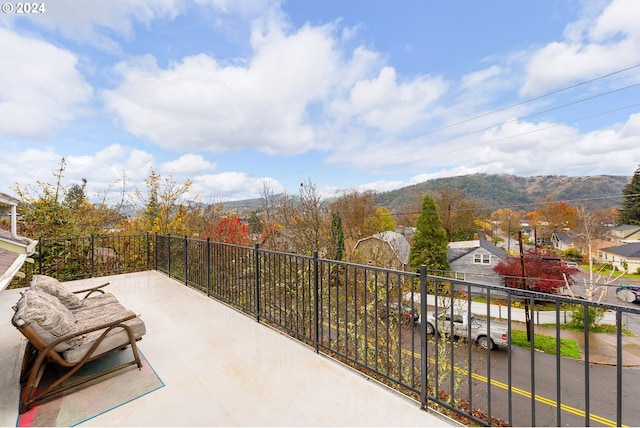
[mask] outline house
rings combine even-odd
[[[614,243],[619,245],[636,242],[640,242],[640,225],[621,225],[611,229],[611,238]]]
[[[483,284],[496,285],[503,285],[502,277],[494,271],[494,267],[500,262],[507,258],[507,253],[502,249],[498,247],[481,237],[477,240],[452,242],[448,244],[448,259],[450,270],[456,273],[456,278]]]
[[[21,268],[25,261],[29,261],[28,256],[34,254],[37,241],[17,235],[17,206],[20,201],[4,193],[0,193],[0,209],[4,210],[9,209],[10,226],[10,230],[5,230],[0,228],[0,290],[6,288],[14,276],[18,275]]]
[[[576,248],[576,244],[574,241],[574,235],[570,232],[553,232],[551,236],[551,241],[554,248],[561,251],[565,251],[570,248]]]
[[[409,262],[410,244],[406,237],[403,234],[391,231],[385,231],[357,241],[354,248],[355,256],[361,262],[383,267],[400,270],[405,270]]]
[[[637,242],[628,244],[600,249],[600,252],[605,263],[610,263],[615,267],[621,270],[626,270],[631,273],[640,272],[640,242]]]

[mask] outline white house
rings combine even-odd
[[[604,248],[600,250],[604,263],[610,263],[617,268],[621,270],[626,270],[631,273],[639,272],[640,267],[640,242],[627,244],[613,247]]]
[[[637,242],[640,242],[640,225],[621,225],[611,229],[611,240],[616,244],[625,244]]]

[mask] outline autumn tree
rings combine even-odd
[[[635,225],[640,225],[640,167],[638,167],[635,172],[630,182],[626,184],[622,192],[623,200],[619,211],[617,224],[620,225],[624,224]]]
[[[26,185],[22,187],[16,184],[15,190],[21,201],[20,208],[24,225],[21,232],[24,236],[36,239],[43,237],[77,237],[77,232],[71,209],[63,203],[66,190],[62,184],[63,173],[66,167],[66,159],[62,156],[58,170],[52,175],[56,178],[55,185],[48,182],[37,181],[35,185]]]
[[[579,209],[578,223],[574,239],[588,257],[589,269],[589,278],[584,280],[584,298],[591,301],[603,301],[606,297],[610,284],[619,278],[613,272],[607,277],[603,276],[600,272],[594,272],[593,266],[594,254],[598,241],[606,239],[608,233],[609,227],[607,210],[603,211],[589,211],[584,206]],[[571,284],[567,284],[570,294],[575,296],[576,292],[572,289]]]
[[[574,229],[578,218],[578,209],[563,201],[556,202],[554,196],[547,196],[544,200],[539,202],[535,211],[531,212],[527,215],[532,221],[533,225],[551,230],[562,229]]]
[[[376,233],[387,231],[395,231],[396,224],[393,216],[387,207],[382,206],[377,208],[371,216],[367,220],[367,228],[372,235]]]
[[[133,198],[133,202],[137,209],[138,217],[129,224],[130,232],[139,233],[155,233],[177,235],[193,235],[194,231],[189,230],[187,221],[188,207],[184,199],[192,184],[189,179],[180,184],[172,175],[164,178],[152,169],[148,178],[145,179],[146,192],[136,188]]]
[[[360,192],[356,190],[352,190],[344,193],[331,204],[332,209],[338,211],[342,219],[343,228],[346,240],[351,248],[359,239],[375,234],[378,230],[373,229],[373,222],[369,220],[374,214],[376,210],[376,206],[372,191]]]
[[[553,293],[565,285],[565,274],[570,285],[574,285],[572,276],[576,274],[577,270],[569,267],[552,251],[541,250],[533,248],[530,248],[523,251],[522,257],[518,256],[510,256],[505,260],[501,261],[494,267],[494,271],[503,277],[505,286],[515,288],[521,288],[540,292]]]
[[[279,223],[284,226],[281,232],[287,235],[288,240],[292,246],[294,251],[301,254],[310,255],[316,250],[322,255],[326,255],[328,230],[329,228],[326,210],[321,201],[320,196],[314,184],[309,181],[300,185],[298,198],[285,198],[279,207],[278,212]]]
[[[416,232],[412,238],[409,260],[410,266],[417,268],[424,264],[430,269],[439,270],[448,270],[447,251],[447,242],[446,232],[443,227],[439,216],[436,210],[435,201],[430,195],[426,194],[423,198],[421,208],[421,213],[417,220],[416,227]]]
[[[466,199],[464,191],[446,186],[437,191],[435,195],[435,203],[439,214],[442,221],[442,225],[446,232],[448,242],[471,240],[477,232],[477,228],[475,221],[479,214],[479,204],[475,201]]]
[[[218,242],[246,246],[249,242],[248,231],[247,227],[241,221],[239,217],[235,216],[231,216],[229,217],[224,217],[216,223],[212,225],[200,235],[200,239],[205,239],[209,238],[213,241]]]
[[[521,229],[522,220],[525,214],[523,211],[514,211],[509,208],[501,208],[496,210],[491,213],[491,220],[497,222],[499,229],[508,234],[512,235],[516,232]]]
[[[416,223],[418,217],[420,213],[420,209],[421,201],[419,197],[415,197],[410,200],[403,203],[399,209],[399,211],[395,216],[397,223],[403,226],[413,227]]]

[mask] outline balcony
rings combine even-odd
[[[156,271],[146,271],[135,273],[67,282],[73,290],[110,281],[108,288],[125,305],[141,315],[147,326],[147,333],[139,344],[140,349],[164,383],[164,387],[86,422],[84,426],[440,426],[452,424],[448,420],[420,409],[420,404],[396,393],[384,386],[284,335]],[[19,387],[17,383],[24,337],[8,322],[0,325],[0,426],[15,426],[18,414]],[[19,290],[5,290],[0,293],[0,312],[7,322],[19,296]]]
[[[623,336],[625,325],[640,330],[640,308],[596,303],[522,290],[473,283],[428,274],[424,268],[419,272],[397,271],[279,252],[169,236],[142,236],[41,240],[33,273],[52,275],[77,287],[110,281],[110,289],[126,305],[142,315],[149,328],[140,348],[167,386],[86,423],[100,425],[443,425],[455,423],[434,411],[446,412],[469,425],[496,425],[531,426],[640,425],[640,411],[635,400],[640,383],[640,348],[636,337]],[[403,316],[407,304],[410,314],[431,312],[436,320],[459,311],[479,317],[488,336],[496,326],[509,338],[524,326],[523,304],[531,308],[535,345],[527,349],[507,343],[503,349],[483,349],[471,341],[451,340],[465,332],[438,327],[443,335],[427,334],[427,323]],[[17,410],[20,335],[8,322],[2,326],[2,420],[3,424],[14,424]],[[592,310],[605,311],[606,322],[614,325],[615,334],[569,333],[559,328],[571,307],[582,308],[586,326]],[[579,344],[580,359],[560,357],[561,340],[569,336]],[[0,297],[7,319],[18,296],[17,290],[4,290]],[[534,350],[539,335],[555,340],[555,355]],[[481,294],[487,303],[472,300],[472,293]],[[539,311],[542,302],[552,310]],[[502,304],[491,303],[497,295]]]

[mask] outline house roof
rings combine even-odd
[[[640,226],[638,225],[633,225],[625,224],[613,228],[612,230],[615,231],[634,231],[640,229]]]
[[[496,246],[481,236],[479,239],[470,241],[459,241],[448,243],[448,255],[449,263],[480,248],[487,250],[490,253],[503,260],[506,259],[507,255],[506,251]]]
[[[572,245],[574,237],[572,233],[568,232],[554,232],[552,236],[552,240],[555,236],[557,240],[564,243],[568,245]]]
[[[0,193],[0,207],[11,207],[11,231],[0,229],[0,290],[4,289],[21,268],[27,257],[35,252],[37,241],[17,235],[16,228],[16,210],[19,200],[4,193]]]
[[[4,193],[0,192],[0,205],[18,206],[19,200],[11,196]]]
[[[630,243],[625,245],[603,248],[601,251],[620,256],[628,258],[636,258],[640,259],[640,243]]]
[[[377,233],[369,237],[358,240],[355,245],[356,249],[360,243],[368,240],[375,239],[382,241],[388,244],[394,253],[403,264],[408,264],[410,251],[410,243],[404,235],[393,231],[387,231],[383,232]]]
[[[639,232],[640,230],[640,225],[632,225],[624,224],[626,225],[621,225],[611,229],[612,234],[613,233],[623,240]]]

